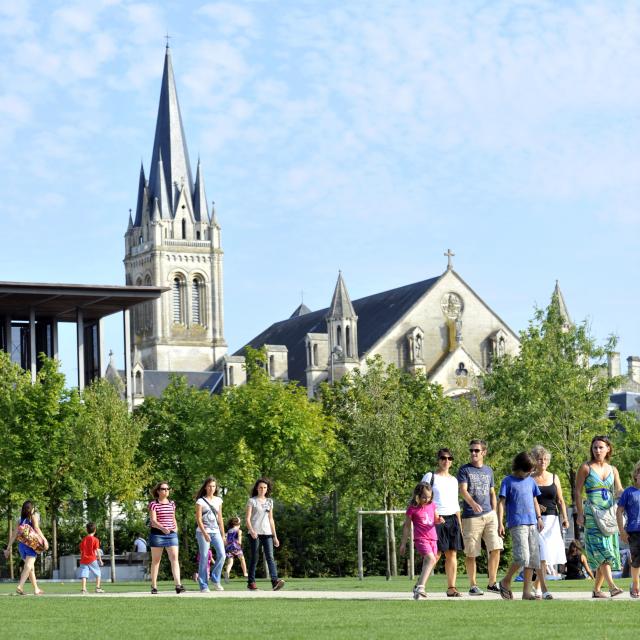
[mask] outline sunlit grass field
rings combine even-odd
[[[640,602],[631,601],[625,593],[620,600],[592,601],[568,601],[505,602],[494,596],[418,602],[409,599],[411,583],[406,577],[387,581],[383,578],[370,577],[361,582],[354,578],[292,579],[287,581],[286,590],[337,591],[407,591],[407,600],[398,601],[354,600],[216,599],[215,595],[204,598],[117,598],[94,595],[83,597],[28,597],[8,596],[15,590],[15,583],[0,584],[0,637],[81,639],[174,637],[235,638],[264,637],[306,639],[418,637],[497,639],[517,638],[535,634],[549,640],[638,638]],[[79,583],[45,583],[41,585],[51,595],[77,594],[80,588]],[[105,589],[109,592],[149,591],[149,583],[105,583]],[[591,590],[591,583],[587,581],[550,583],[552,590],[558,592]],[[428,585],[428,592],[445,591],[444,576],[433,576]],[[236,579],[224,587],[228,590],[245,590],[244,580]],[[172,583],[161,583],[160,591],[172,591]],[[197,591],[197,585],[191,581],[184,581],[189,590]],[[466,580],[463,575],[458,587],[465,593]],[[628,580],[619,580],[620,586],[628,590]],[[259,586],[267,590],[270,584],[264,580]],[[514,583],[514,594],[521,585]],[[486,579],[478,582],[485,587]]]

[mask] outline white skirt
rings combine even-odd
[[[544,524],[544,528],[539,537],[540,541],[540,559],[546,561],[547,565],[556,565],[566,563],[566,555],[564,542],[561,529],[559,517],[556,515],[543,515],[542,518]]]

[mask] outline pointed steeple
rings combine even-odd
[[[173,217],[173,208],[175,201],[175,185],[186,184],[190,196],[193,183],[188,152],[181,116],[171,59],[170,50],[167,45],[166,50],[153,149],[149,187],[152,197],[159,197],[163,211],[163,217]],[[160,191],[162,181],[165,184],[171,199],[167,202],[168,210],[164,211],[165,203]],[[161,175],[159,162],[161,157],[164,158]]]
[[[562,318],[567,326],[571,326],[573,324],[570,317],[564,297],[560,289],[558,280],[556,280],[554,291],[552,295],[552,300],[557,297],[560,313]]]
[[[341,271],[340,271],[327,317],[327,319],[350,318],[357,318],[350,299]]]
[[[134,226],[140,227],[142,223],[142,216],[144,209],[145,211],[147,197],[146,188],[146,179],[142,161],[141,163],[138,192],[136,211]]]
[[[200,221],[208,222],[209,218],[207,208],[207,203],[204,184],[204,180],[201,171],[201,167],[200,158],[198,160],[195,185],[194,190],[194,197],[193,201],[194,205],[194,217],[196,222],[202,222]]]
[[[153,189],[152,193],[156,197],[159,204],[160,217],[164,219],[169,219],[173,217],[173,203],[170,197],[165,178],[163,155],[161,148],[158,152],[157,170],[158,180],[157,186]]]
[[[218,229],[220,229],[220,227],[217,216],[215,208],[215,203],[216,202],[212,201],[211,210],[211,224]]]
[[[132,214],[131,209],[129,209],[129,218],[128,227],[128,231],[132,229],[133,225]]]
[[[289,319],[302,316],[311,313],[311,310],[303,303],[301,303],[293,312],[289,318]]]

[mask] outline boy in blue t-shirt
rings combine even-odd
[[[633,486],[627,487],[619,498],[616,512],[619,531],[623,541],[629,545],[631,574],[630,596],[635,599],[640,598],[640,461],[635,466],[632,473]],[[623,513],[627,519],[626,528],[623,522]]]
[[[540,562],[539,547],[539,533],[544,527],[537,498],[540,493],[537,483],[529,476],[535,467],[535,462],[528,452],[521,452],[514,459],[512,465],[512,474],[504,478],[501,484],[497,509],[499,525],[498,531],[501,536],[505,536],[504,518],[505,506],[507,517],[507,527],[510,531],[512,539],[512,562],[504,578],[498,584],[502,599],[513,600],[513,595],[510,589],[512,578],[524,567],[523,600],[536,599],[531,593],[531,583],[534,569],[539,569]]]

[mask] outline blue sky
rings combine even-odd
[[[186,2],[0,2],[0,168],[5,184],[0,214],[3,235],[0,280],[124,284],[123,253],[128,210],[135,207],[140,161],[149,166],[167,30],[192,166],[201,156],[209,201],[215,200],[225,249],[225,335],[233,351],[273,322],[287,317],[301,300],[314,310],[329,305],[338,270],[342,270],[352,299],[440,274],[446,267],[445,249],[455,250],[454,268],[515,331],[525,327],[536,305],[546,305],[558,278],[574,321],[588,319],[598,341],[617,333],[622,356],[639,355],[640,121],[640,2],[602,2],[342,1]],[[105,344],[120,353],[118,320],[110,322]]]

